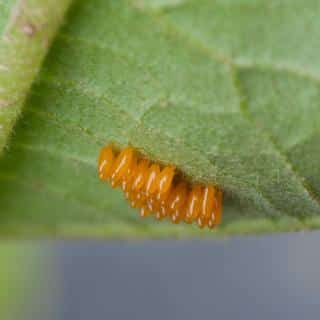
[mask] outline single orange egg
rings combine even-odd
[[[155,164],[152,164],[147,173],[147,177],[145,185],[145,188],[144,188],[147,195],[149,195],[154,194],[157,190],[157,178],[160,173],[160,169],[159,165]]]
[[[103,148],[102,149],[99,156],[98,163],[98,170],[99,178],[104,181],[105,181],[110,177],[114,160],[114,156],[113,151],[111,145],[110,145]]]
[[[132,184],[132,190],[137,191],[139,191],[143,187],[145,183],[147,178],[147,174],[149,165],[149,161],[145,159],[142,159],[138,164],[136,169],[135,171],[135,175]]]
[[[197,219],[200,213],[201,209],[201,199],[202,191],[200,186],[196,185],[197,186],[193,186],[188,198],[187,202],[186,211],[185,221],[190,224],[192,221]]]
[[[165,167],[158,176],[157,180],[158,188],[158,190],[161,198],[161,195],[166,193],[169,189],[172,183],[173,178],[175,173],[175,168],[171,166],[167,167]]]
[[[118,157],[116,159],[112,168],[111,180],[112,186],[115,186],[121,179],[124,176],[131,164],[133,156],[133,148],[131,147],[126,147],[126,148],[122,150]]]
[[[186,203],[188,196],[188,192],[186,183],[182,182],[176,188],[175,195],[171,203],[169,201],[169,209],[171,212],[172,218],[175,223],[177,223],[185,218],[186,210]]]

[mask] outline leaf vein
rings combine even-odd
[[[320,200],[311,190],[311,188],[305,180],[301,176],[299,172],[295,169],[293,164],[289,160],[287,155],[278,144],[275,137],[264,129],[262,131],[265,137],[270,144],[273,148],[274,152],[280,157],[286,166],[288,170],[292,173],[292,175],[302,188],[308,200],[317,207],[320,213]],[[239,93],[240,100],[240,104],[243,116],[247,119],[258,129],[258,125],[248,110],[247,105],[247,100],[241,88],[240,81],[239,77],[237,75],[237,71],[234,67],[233,72],[235,86]]]
[[[221,63],[229,67],[228,69],[230,72],[231,79],[234,80],[234,74],[236,70],[236,65],[232,58],[226,55],[223,55],[214,51],[213,49],[189,34],[187,34],[180,28],[176,24],[172,23],[162,15],[156,14],[149,11],[145,11],[154,21],[162,26],[162,31],[166,34],[170,36],[180,37],[186,40],[190,48],[200,51],[207,56],[212,59],[216,62]],[[306,195],[309,202],[317,207],[320,213],[320,199],[313,195],[307,186],[307,184],[293,167],[293,166],[289,161],[286,155],[281,152],[281,151],[277,146],[272,140],[270,134],[265,134],[265,137],[270,144],[273,148],[274,152],[282,159],[287,168],[291,173],[291,174],[302,187]],[[238,93],[238,98],[240,102],[240,110],[243,117],[248,120],[257,128],[257,125],[248,112],[245,108],[241,107],[242,94],[239,91],[238,86],[234,82],[234,87]],[[273,203],[272,199],[268,199],[272,202]]]

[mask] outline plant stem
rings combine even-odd
[[[11,15],[6,28],[0,40],[0,155],[7,144],[14,125],[21,112],[26,97],[44,59],[56,32],[63,21],[64,16],[72,1],[73,0],[18,0],[15,6],[12,10]]]

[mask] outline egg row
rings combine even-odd
[[[140,208],[140,215],[143,217],[148,216],[153,213],[158,220],[165,218],[170,218],[173,223],[178,223],[182,221],[189,223],[196,222],[201,229],[205,226],[212,228],[221,222],[222,206],[222,191],[211,185],[189,184],[182,176],[177,174],[175,166],[161,166],[139,155],[133,147],[129,146],[117,153],[111,144],[102,148],[98,161],[98,170],[99,178],[103,181],[110,181],[112,187],[120,187],[123,191],[127,199],[133,208]]]

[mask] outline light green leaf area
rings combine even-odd
[[[319,227],[320,201],[320,45],[320,2],[316,0],[270,0],[222,0],[166,1],[78,0],[71,10],[66,23],[58,35],[26,103],[23,116],[16,127],[10,146],[0,163],[0,176],[1,232],[12,234],[48,234],[62,236],[98,236],[109,237],[213,235],[299,230]],[[121,193],[98,181],[96,170],[96,160],[101,146],[112,141],[121,147],[130,143],[147,156],[162,163],[175,164],[191,181],[216,184],[224,190],[224,223],[217,231],[199,231],[196,226],[158,223],[152,218],[140,219],[137,211],[129,208]]]
[[[0,315],[1,319],[11,319],[15,320],[22,319],[29,319],[29,315],[35,315],[35,305],[37,309],[37,314],[43,314],[48,306],[39,305],[39,293],[43,297],[53,298],[55,294],[53,289],[56,279],[53,279],[52,275],[44,272],[43,264],[47,266],[47,271],[51,271],[52,261],[51,257],[44,253],[39,246],[33,244],[32,246],[28,244],[20,242],[6,242],[2,241],[0,248],[0,282],[1,280],[0,293],[1,297],[0,302]]]
[[[10,8],[13,7],[14,0],[1,0],[0,3],[0,32],[2,33],[4,30],[6,26],[7,21],[10,13]]]

